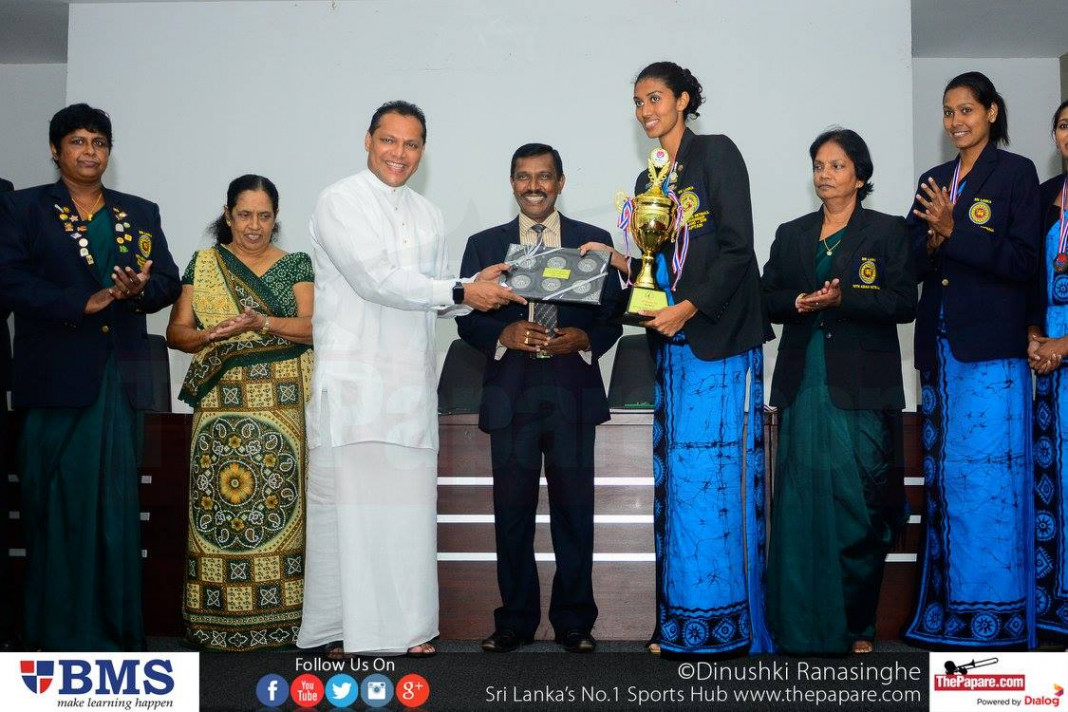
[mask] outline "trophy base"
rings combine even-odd
[[[669,302],[667,293],[662,290],[644,288],[633,286],[630,291],[626,309],[622,317],[622,323],[637,326],[643,326],[648,321],[653,317],[638,313],[643,311],[654,312],[667,307]]]

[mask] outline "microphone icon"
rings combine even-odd
[[[989,658],[981,660],[974,660],[958,665],[951,661],[946,661],[944,665],[947,674],[960,674],[965,675],[972,669],[993,665],[998,662],[998,658]]]

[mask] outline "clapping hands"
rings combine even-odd
[[[209,342],[224,340],[249,331],[259,331],[263,326],[267,317],[246,306],[243,313],[222,321],[207,331],[207,337]]]
[[[827,282],[819,289],[809,294],[800,294],[795,301],[795,307],[799,313],[804,314],[820,311],[829,308],[841,306],[841,295],[840,280],[836,278]]]

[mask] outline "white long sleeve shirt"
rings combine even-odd
[[[392,188],[366,170],[327,187],[320,195],[310,223],[315,273],[315,307],[312,325],[315,354],[312,396],[309,401],[307,423],[309,447],[376,441],[411,447],[437,449],[438,443],[435,319],[439,316],[459,316],[470,310],[453,304],[452,289],[457,279],[445,275],[448,263],[441,210],[406,186]],[[323,397],[330,399],[330,433],[320,433],[319,414]]]

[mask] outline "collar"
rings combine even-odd
[[[382,194],[392,203],[398,202],[410,189],[407,184],[397,187],[390,186],[377,177],[370,169],[365,169],[361,172],[369,186]]]
[[[858,199],[856,206],[847,224],[847,228],[854,230],[858,228],[862,228],[866,226],[868,222],[868,218],[867,213],[861,201]]]
[[[54,198],[73,208],[73,202],[70,192],[68,188],[61,178],[50,187],[51,194]],[[114,194],[105,186],[101,184],[102,193],[104,200],[104,206],[111,205],[114,199]],[[101,210],[104,210],[102,205]]]
[[[994,141],[990,140],[984,147],[975,162],[969,175],[962,179],[962,182],[968,179],[971,173],[975,171],[976,167],[989,163],[993,163],[997,161],[997,155],[998,149]],[[952,175],[956,165],[962,158],[958,151],[958,155],[943,165],[947,167],[949,174]]]
[[[866,212],[861,201],[858,200],[854,209],[845,227],[852,232],[857,229],[866,226],[868,219]],[[815,227],[822,226],[824,210],[823,205],[813,213],[812,212],[810,225]]]
[[[685,127],[678,151],[675,157],[676,163],[681,163],[685,166],[683,159],[687,154],[695,139],[696,139],[696,135],[689,127]]]
[[[547,230],[556,234],[560,234],[560,213],[555,209],[546,219],[540,222],[545,226]],[[536,224],[534,220],[522,213],[518,216],[519,223],[518,224],[520,236],[531,229],[534,224]]]
[[[976,161],[976,164],[996,161],[998,148],[995,141],[989,140],[986,146],[984,147]]]

